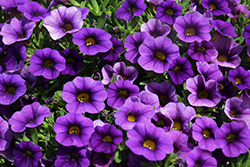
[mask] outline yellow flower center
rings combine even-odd
[[[161,106],[165,106],[169,101],[167,96],[163,95],[159,95],[159,99],[160,103]]]
[[[80,132],[80,130],[78,126],[72,126],[70,127],[68,132],[70,133],[68,134],[74,134],[78,135]]]
[[[238,84],[242,83],[241,79],[237,77],[235,80],[236,80],[236,84]]]
[[[166,14],[173,16],[174,13],[172,9],[168,9],[165,11],[165,15]]]
[[[52,68],[54,64],[53,63],[51,60],[47,60],[44,62],[44,66],[50,68]]]
[[[214,4],[213,4],[209,4],[209,7],[211,11],[217,8],[216,7]]]
[[[236,115],[236,111],[234,110],[230,110],[230,115],[231,117],[235,117]]]
[[[70,64],[74,64],[75,61],[74,60],[72,57],[68,57],[66,60],[66,63]]]
[[[155,148],[155,142],[151,140],[147,140],[143,142],[143,147],[146,147],[153,151]]]
[[[88,46],[92,45],[96,43],[95,39],[94,39],[90,37],[91,38],[87,38],[85,42],[86,42],[86,46]]]
[[[205,48],[201,46],[202,47],[198,47],[197,50],[199,52],[205,53],[203,52],[205,52]]]
[[[79,102],[84,102],[82,101],[88,102],[89,100],[89,95],[86,93],[80,93],[77,97],[77,98]]]
[[[110,142],[111,144],[112,140],[111,136],[107,135],[105,137],[104,135],[103,141],[106,142]]]
[[[159,51],[156,53],[155,52],[154,58],[156,58],[158,60],[162,61],[162,62],[166,60],[166,58],[164,54],[165,53],[163,53]]]
[[[196,34],[196,32],[194,28],[187,28],[185,32],[186,37],[187,36],[194,35]]]
[[[27,150],[26,152],[25,150],[25,154],[28,156],[32,156],[33,155],[31,151]]]
[[[124,80],[128,79],[124,76],[122,74],[121,76],[123,79]]]
[[[228,60],[227,56],[223,55],[219,55],[217,59],[219,60],[217,61],[222,61],[220,62],[225,61],[227,62]]]
[[[181,67],[180,66],[176,66],[174,69],[174,72],[177,73],[181,71]]]
[[[165,124],[163,120],[159,120],[156,124],[157,127],[163,127]]]
[[[182,126],[180,122],[176,121],[175,120],[173,126],[172,130],[178,130],[178,131],[182,130]]]
[[[7,88],[7,92],[11,94],[15,94],[16,90],[16,88],[12,86]]]
[[[201,98],[208,98],[208,92],[206,90],[202,90],[198,93],[198,97]]]
[[[69,31],[73,29],[72,25],[69,23],[68,23],[64,25],[64,29],[65,31]]]
[[[205,138],[211,137],[211,134],[209,130],[204,130],[202,133],[202,134],[204,137]]]
[[[131,12],[134,13],[136,9],[136,7],[134,5],[131,9]]]
[[[118,92],[118,96],[127,98],[128,96],[128,92],[125,90],[121,90]]]
[[[135,116],[131,115],[128,115],[127,118],[127,120],[131,122],[135,122],[136,119]]]
[[[220,84],[221,87],[220,88],[221,90],[225,90],[225,86],[224,88],[223,84]]]
[[[231,142],[237,137],[233,134],[229,134],[226,139],[227,139],[227,142]]]

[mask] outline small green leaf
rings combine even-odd
[[[38,133],[36,129],[37,128],[32,128],[31,131],[31,136],[32,142],[36,145],[38,145]]]
[[[71,0],[69,1],[73,4],[72,5],[79,7],[80,7],[80,4],[75,0]]]
[[[102,29],[106,22],[106,14],[107,13],[103,12],[102,13],[96,24],[98,26],[96,27]]]
[[[119,151],[118,150],[115,154],[115,158],[114,158],[116,163],[120,163],[121,161],[121,156]]]

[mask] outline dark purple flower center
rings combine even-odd
[[[174,121],[174,123],[172,129],[173,130],[178,130],[178,131],[182,130],[182,126],[180,122],[178,121]]]
[[[164,127],[165,124],[163,120],[159,120],[156,122],[156,126],[159,127]]]
[[[107,135],[103,137],[103,141],[106,142],[107,142],[111,143],[112,141],[112,137],[108,135]]]
[[[201,98],[208,98],[208,92],[206,90],[202,90],[198,93],[198,97]]]
[[[221,82],[220,85],[219,83],[220,87],[219,89],[224,90],[225,90],[225,88]]]
[[[231,142],[235,140],[236,136],[233,134],[229,134],[226,139],[227,139],[227,142]]]
[[[143,143],[143,147],[146,147],[153,151],[155,149],[155,145],[156,146],[154,141],[147,139],[149,140],[145,140]]]
[[[85,42],[86,42],[86,46],[89,46],[95,44],[96,42],[94,38],[90,37],[91,38],[87,38]]]
[[[123,75],[120,76],[124,79],[122,80],[124,80],[128,79]]]
[[[133,5],[130,10],[131,10],[132,13],[134,13],[136,9],[135,5],[134,7]]]
[[[63,30],[66,32],[72,30],[73,28],[72,24],[68,23],[66,23],[65,25],[64,23]]]
[[[79,159],[79,154],[78,154],[74,152],[70,154],[70,158],[75,160]]]
[[[11,86],[7,88],[7,92],[11,94],[15,94],[16,90],[16,88],[12,86]]]
[[[177,73],[181,71],[181,67],[180,66],[176,66],[174,69],[174,72]]]
[[[81,102],[85,102],[83,101],[88,102],[89,100],[89,94],[87,93],[80,93],[77,97],[78,101]]]
[[[207,129],[203,131],[202,134],[204,138],[212,137],[211,136],[211,135],[210,131]]]
[[[33,155],[31,151],[27,150],[26,149],[25,154],[28,156],[32,156]]]
[[[188,36],[192,35],[196,35],[196,32],[194,28],[187,28],[185,32],[185,35]]]
[[[128,92],[125,90],[121,90],[118,92],[118,96],[127,98],[128,96]]]
[[[164,107],[169,101],[167,96],[163,95],[159,95],[159,97],[160,105]]]
[[[216,7],[214,4],[213,4],[209,4],[209,7],[211,11],[217,8]]]
[[[51,60],[47,60],[44,62],[44,66],[50,68],[52,68],[54,64],[53,63]]]
[[[165,54],[159,51],[155,53],[154,58],[163,62],[164,60],[165,62],[166,58]]]
[[[131,122],[135,122],[136,119],[135,116],[134,116],[130,114],[127,116],[127,120]]]
[[[219,60],[217,61],[223,62],[221,61],[226,61],[227,63],[228,59],[227,56],[223,55],[219,55],[217,59]]]
[[[72,57],[68,57],[66,60],[66,63],[70,64],[74,64],[75,61],[74,60]]]
[[[165,15],[166,14],[173,16],[174,13],[172,9],[168,9],[165,11]]]
[[[230,116],[232,117],[236,117],[236,111],[234,110],[230,110]]]
[[[205,48],[202,46],[200,47],[199,48],[198,46],[197,51],[200,52],[204,53],[205,52]]]
[[[70,133],[68,134],[74,134],[79,135],[80,133],[80,128],[77,126],[72,126],[70,127],[68,132]]]
[[[108,160],[110,159],[110,155],[109,154],[105,154],[104,157],[107,161]]]

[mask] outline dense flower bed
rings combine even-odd
[[[35,167],[42,166],[47,167],[94,166],[98,167],[119,166],[137,167],[142,166],[152,167],[167,166],[250,166],[250,19],[249,0],[136,0],[39,0],[35,1],[23,0],[0,0],[0,160],[0,166]]]

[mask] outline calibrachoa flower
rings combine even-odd
[[[203,77],[204,75],[205,80],[209,80],[212,79],[216,80],[221,77],[223,76],[223,75],[219,68],[217,64],[209,64],[206,62],[196,62],[197,70]]]
[[[83,28],[79,31],[73,34],[73,39],[72,39],[75,44],[79,46],[79,50],[84,54],[90,55],[94,55],[101,52],[106,52],[110,50],[112,48],[113,44],[110,40],[111,39],[111,35],[102,29],[96,28],[86,27],[88,28]]]
[[[201,1],[202,6],[212,13],[212,14],[216,16],[224,14],[227,14],[231,12],[231,10],[228,6],[228,2],[225,0],[202,0],[202,3]]]
[[[124,47],[127,48],[125,54],[125,58],[132,63],[137,63],[138,61],[139,56],[140,58],[140,54],[138,50],[139,47],[146,38],[150,37],[150,35],[148,33],[144,32],[137,32],[132,35],[128,35],[125,40]]]
[[[157,126],[157,127],[161,127],[162,128],[167,132],[171,130],[173,126],[173,122],[174,123],[172,119],[168,116],[164,114],[161,112],[156,112],[154,116],[152,117],[151,122]]]
[[[220,102],[221,98],[220,95],[218,93],[219,90],[218,89],[217,83],[216,81],[212,79],[207,81],[205,81],[204,77],[200,75],[198,75],[193,78],[189,78],[186,82],[186,87],[191,93],[188,97],[188,99],[189,103],[193,106],[216,107],[215,106]]]
[[[83,56],[76,51],[78,50],[72,49],[67,48],[63,51],[58,52],[66,59],[66,68],[61,72],[63,76],[64,75],[68,74],[73,76],[74,75],[78,74],[80,72],[80,68],[84,65]]]
[[[15,166],[21,167],[32,166],[39,166],[40,162],[38,161],[41,159],[43,155],[39,146],[40,145],[35,145],[31,142],[33,141],[23,141],[18,144],[16,144],[14,151],[13,149],[13,154],[15,159],[14,160]]]
[[[6,0],[0,0],[0,5],[2,8],[6,13],[10,13],[14,15],[18,15],[21,13],[17,11],[17,7],[20,5],[22,5],[26,2],[30,0],[17,0],[19,1],[13,0],[4,1]]]
[[[6,121],[1,117],[0,118],[0,151],[4,151],[8,149],[12,140],[13,136],[13,134],[9,128],[8,122]]]
[[[117,107],[118,108],[122,106],[125,102],[128,97],[133,96],[137,96],[139,92],[139,88],[138,86],[133,84],[128,80],[122,81],[124,80],[119,80],[114,83],[112,83],[108,86],[107,90],[108,94],[107,104],[112,107],[115,108]]]
[[[37,102],[35,102],[30,105],[27,105],[23,107],[21,111],[19,111],[15,112],[9,120],[9,123],[11,126],[12,131],[19,133],[24,131],[27,128],[34,128],[42,124],[44,120],[45,117],[49,117],[51,115],[50,113],[50,109],[46,106],[39,106],[41,105]]]
[[[233,122],[227,123],[223,123],[221,127],[216,131],[214,135],[215,137],[215,141],[217,146],[222,149],[223,154],[228,157],[237,157],[241,154],[243,154],[247,152],[249,150],[250,146],[250,141],[249,143],[250,137],[250,130],[246,127],[244,123],[238,123],[234,121]]]
[[[168,72],[168,73],[172,80],[174,84],[181,84],[189,78],[191,78],[192,77],[194,73],[191,67],[191,63],[188,61],[186,57],[179,57],[175,59],[174,59],[170,65]]]
[[[246,70],[241,66],[238,67],[229,71],[228,77],[234,84],[238,89],[242,90],[247,88],[250,89],[250,71],[248,70]]]
[[[217,79],[217,83],[219,84],[219,90],[218,94],[219,93],[222,99],[223,98],[225,99],[230,98],[234,96],[234,88],[233,84],[229,81],[228,77],[224,76],[226,77],[221,77]]]
[[[245,39],[246,44],[249,45],[250,45],[250,25],[246,25],[242,34],[242,35]]]
[[[208,41],[212,38],[211,37],[209,33],[210,32],[212,28],[208,20],[198,12],[194,12],[192,13],[187,13],[183,16],[181,16],[177,17],[173,25],[173,26],[177,33],[178,38],[185,42],[192,42],[196,41],[198,42],[202,42],[203,40]]]
[[[67,102],[66,107],[66,108],[69,112],[82,113],[88,112],[89,113],[97,113],[104,109],[105,105],[104,101],[107,97],[107,93],[104,88],[104,86],[100,81],[96,81],[89,77],[82,77],[78,76],[72,81],[70,81],[64,84],[62,94],[62,99]]]
[[[138,123],[149,123],[151,122],[151,118],[154,116],[155,112],[153,106],[146,105],[140,102],[134,102],[126,101],[125,104],[120,107],[117,111],[114,116],[115,118],[115,124],[120,126],[122,129],[127,130],[131,129]]]
[[[198,166],[201,167],[217,167],[217,162],[215,158],[213,157],[212,156],[211,152],[207,151],[204,151],[198,147],[195,147],[194,149],[189,152],[187,158],[186,157],[187,166],[190,167]]]
[[[166,156],[166,154],[170,154],[174,150],[173,145],[173,141],[171,137],[161,128],[155,126],[154,124],[150,123],[145,124],[143,123],[139,123],[135,125],[135,127],[127,132],[128,140],[125,142],[126,144],[134,154],[141,155],[151,161],[159,161],[163,160]]]
[[[165,37],[166,36],[170,33],[171,29],[169,25],[166,24],[161,22],[159,19],[151,18],[147,23],[143,23],[140,28],[141,30],[141,32],[147,32],[147,33],[155,38],[161,36]]]
[[[60,146],[56,153],[56,157],[57,157],[54,164],[55,166],[56,167],[67,167],[71,166],[78,167],[88,167],[90,164],[90,156],[87,151],[87,149],[83,148],[79,148],[72,146],[73,147],[68,147]]]
[[[156,18],[161,20],[162,22],[166,22],[167,24],[172,25],[175,21],[175,20],[178,16],[182,14],[182,7],[175,2],[176,1],[165,1],[161,3],[160,3],[158,7],[156,8],[156,12],[157,12],[155,16]]]
[[[167,71],[173,59],[180,57],[179,51],[179,47],[175,44],[172,43],[171,39],[164,37],[158,37],[156,38],[146,38],[140,46],[139,49],[140,56],[138,60],[139,65],[144,69],[148,71],[153,71],[157,73],[163,73]]]
[[[210,21],[213,27],[222,35],[228,37],[237,37],[237,34],[235,33],[235,29],[231,23],[226,21],[227,22],[225,22],[221,20],[212,20]]]
[[[49,31],[50,35],[53,40],[57,40],[61,38],[67,34],[71,34],[76,32],[82,28],[83,24],[82,13],[78,8],[74,6],[70,7],[61,6],[51,11],[51,15],[44,18],[46,19],[43,20],[43,24],[45,28]]]
[[[97,167],[109,167],[110,163],[111,164],[115,157],[115,152],[108,154],[106,154],[102,152],[92,152],[91,161],[91,163]]]
[[[64,57],[56,50],[48,48],[43,48],[45,49],[40,49],[35,52],[30,58],[30,63],[31,63],[29,67],[30,72],[35,76],[42,76],[47,79],[54,79],[58,77],[60,73],[60,72],[64,70],[66,66],[66,61]]]
[[[129,160],[127,164],[128,166],[129,167],[144,167],[140,164],[142,163],[146,163],[149,164],[153,162],[151,162],[143,156],[135,154],[132,152],[130,152],[128,156],[128,160]]]
[[[116,16],[118,19],[122,19],[126,21],[130,21],[134,16],[138,16],[142,15],[147,6],[146,5],[143,0],[125,0],[122,4],[120,8],[118,8],[116,12]]]
[[[5,24],[1,29],[0,35],[3,36],[2,40],[5,45],[9,45],[14,43],[17,42],[24,41],[29,39],[36,25],[35,22],[29,21],[28,19],[24,18],[22,18],[19,20],[15,17],[11,19],[10,24]]]
[[[197,141],[198,143],[199,148],[203,149],[201,150],[206,150],[211,152],[215,150],[217,147],[215,143],[214,133],[219,129],[216,123],[213,118],[208,117],[204,116],[200,118],[198,118],[194,121],[196,122],[192,124],[192,135],[193,139]]]
[[[217,56],[218,54],[218,53],[215,48],[213,43],[211,42],[205,41],[199,42],[195,41],[189,45],[189,48],[187,52],[190,57],[194,60],[210,62],[212,56]]]
[[[102,152],[106,154],[115,152],[116,149],[118,144],[120,144],[123,140],[123,134],[121,130],[114,128],[116,127],[112,124],[113,125],[107,124],[103,125],[105,126],[96,126],[95,128],[95,132],[91,135],[90,146],[95,152]]]
[[[0,104],[5,105],[9,105],[15,102],[20,96],[24,95],[27,89],[26,88],[26,84],[25,80],[21,78],[21,76],[17,74],[9,75],[4,74],[0,74],[0,96],[1,96],[0,100]]]
[[[56,141],[64,146],[72,146],[81,147],[85,146],[89,144],[89,140],[91,136],[94,131],[93,121],[89,118],[86,117],[79,113],[66,113],[68,114],[58,117],[55,124],[53,128],[56,133]]]

